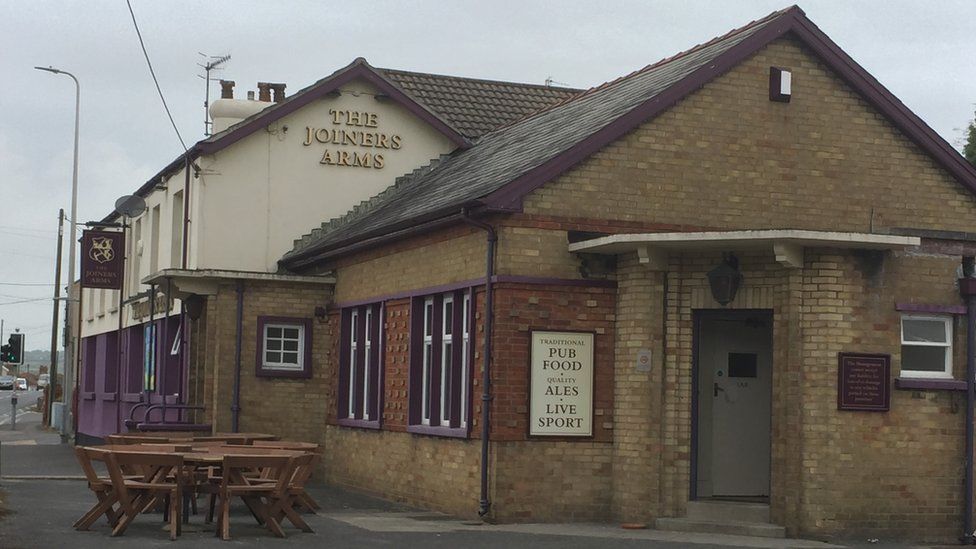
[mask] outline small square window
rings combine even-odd
[[[258,334],[257,375],[267,377],[311,377],[311,372],[311,323],[310,319],[292,318],[258,317]]]
[[[901,375],[907,377],[952,378],[952,318],[945,316],[928,316],[904,315],[901,322]]]

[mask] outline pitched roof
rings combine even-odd
[[[490,211],[518,211],[522,197],[642,123],[648,121],[776,39],[788,33],[800,40],[868,101],[972,191],[976,194],[976,169],[816,27],[797,6],[792,6],[621,78],[586,91],[510,125],[485,135],[470,149],[455,152],[432,169],[407,177],[343,218],[330,221],[302,239],[279,262],[286,268],[297,269],[338,253],[359,242],[374,242],[414,226],[457,214],[464,208],[483,208]]]
[[[140,187],[135,194],[144,196],[154,188],[162,178],[182,168],[189,158],[190,163],[201,155],[217,152],[275,121],[334,91],[352,80],[363,79],[373,84],[393,100],[435,128],[462,149],[472,145],[469,139],[501,126],[530,112],[578,93],[580,90],[536,85],[473,79],[441,75],[374,68],[363,58],[357,58],[350,64],[239,122],[194,144],[186,153],[180,155]],[[118,215],[113,212],[102,221],[114,221]]]
[[[581,90],[568,88],[487,80],[385,69],[378,70],[418,101],[441,115],[464,135],[470,138],[478,137],[539,110],[578,94]]]

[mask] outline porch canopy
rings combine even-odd
[[[203,296],[216,295],[220,283],[232,280],[257,281],[264,282],[280,282],[333,285],[336,281],[332,273],[309,276],[247,271],[211,269],[184,269],[168,268],[151,274],[143,278],[140,282],[147,285],[154,284],[158,286],[165,292],[168,285],[172,283],[172,298],[184,299],[195,294]]]
[[[820,247],[877,250],[889,250],[920,246],[920,237],[878,234],[788,229],[769,229],[764,230],[711,231],[701,232],[665,232],[610,235],[569,244],[569,252],[614,255],[637,251],[639,262],[653,269],[665,269],[667,265],[667,252],[674,251],[771,249],[777,262],[787,267],[798,268],[803,266],[804,247]]]

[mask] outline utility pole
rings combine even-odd
[[[60,289],[62,254],[64,216],[64,211],[62,207],[59,211],[58,238],[56,257],[53,311],[49,377],[49,382],[47,388],[48,395],[45,401],[45,407],[46,425],[50,425],[53,418],[53,402],[56,394],[58,353],[57,347],[58,339],[58,326],[60,302]]]

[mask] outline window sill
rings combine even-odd
[[[257,369],[256,376],[260,378],[272,378],[295,379],[308,379],[312,377],[310,369],[296,370],[278,370],[271,368],[263,368],[265,367]]]
[[[378,430],[381,428],[381,424],[379,420],[368,420],[344,418],[337,419],[337,424],[341,426],[355,428]]]
[[[966,381],[961,380],[937,378],[919,378],[901,377],[895,379],[895,388],[903,390],[936,390],[959,391],[967,391],[967,385]]]
[[[122,402],[133,403],[138,403],[142,401],[143,393],[123,393],[121,400]]]
[[[82,391],[80,396],[82,400],[94,400],[95,398],[95,394],[94,392],[86,391]]]
[[[98,393],[98,399],[104,402],[114,402],[116,399],[116,395],[113,391],[112,393],[107,392],[105,393]]]
[[[407,425],[407,432],[411,433],[451,438],[468,438],[468,431],[467,427],[451,427],[420,425]]]

